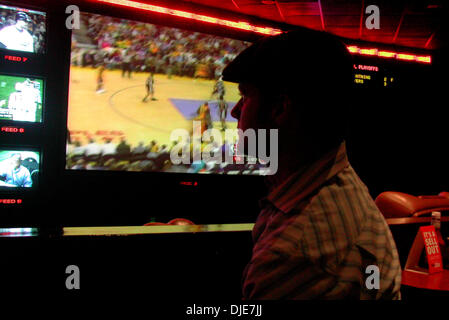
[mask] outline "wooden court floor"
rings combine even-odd
[[[169,99],[180,99],[210,101],[215,81],[202,79],[196,79],[173,76],[169,79],[165,74],[154,74],[155,101],[141,102],[146,93],[145,83],[148,73],[133,73],[131,78],[123,77],[120,70],[105,70],[104,75],[104,86],[105,92],[100,94],[96,93],[96,86],[97,70],[92,68],[71,67],[70,80],[68,119],[68,128],[71,133],[72,142],[78,140],[83,144],[87,143],[89,136],[100,142],[106,137],[113,138],[113,142],[118,143],[121,137],[125,138],[130,145],[135,146],[142,141],[146,146],[151,140],[156,140],[159,145],[165,144],[171,145],[170,136],[171,130],[183,128],[190,131],[192,124],[192,120],[182,114],[172,103]],[[226,92],[225,100],[229,102],[237,102],[239,98],[237,85],[233,83],[225,83]],[[227,122],[228,128],[236,128],[236,122]],[[221,128],[220,122],[214,122],[214,128]],[[212,108],[211,113],[218,112]]]

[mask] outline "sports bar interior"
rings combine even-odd
[[[242,297],[242,274],[252,255],[253,246],[252,231],[260,211],[259,202],[267,193],[262,166],[194,162],[190,165],[170,165],[170,149],[177,147],[170,140],[170,131],[197,118],[208,101],[210,126],[222,132],[238,125],[229,112],[239,101],[237,84],[221,81],[221,70],[243,50],[260,39],[289,31],[310,29],[331,34],[344,44],[352,61],[353,91],[343,99],[348,122],[345,139],[349,161],[365,185],[387,224],[396,245],[402,272],[401,299],[407,301],[449,297],[449,189],[447,112],[448,64],[448,4],[442,0],[411,1],[315,0],[22,0],[0,2],[1,28],[11,28],[26,20],[35,49],[24,50],[0,29],[0,237],[2,256],[0,266],[2,290],[79,294],[105,292],[120,295],[137,292],[151,300],[238,302]],[[421,227],[435,227],[442,265],[430,265]],[[15,186],[5,168],[17,154],[30,176],[28,185]],[[66,284],[74,269],[80,274],[79,288]],[[324,92],[313,97],[313,104],[331,103]],[[30,108],[21,113],[22,104],[13,102],[26,94]],[[325,82],[330,75],[318,68],[320,81]],[[225,141],[217,146],[225,153],[232,144]],[[220,103],[226,103],[227,114],[220,113]],[[267,77],[268,86],[278,80]]]

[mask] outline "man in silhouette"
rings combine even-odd
[[[243,287],[243,299],[400,299],[401,270],[396,246],[386,221],[376,206],[367,189],[350,164],[346,153],[345,134],[345,124],[350,113],[348,106],[352,87],[351,58],[344,45],[334,37],[325,33],[308,30],[298,30],[259,40],[236,57],[223,71],[223,80],[239,83],[239,89],[242,97],[230,114],[238,120],[238,127],[244,131],[250,129],[278,129],[278,172],[265,178],[270,192],[260,203],[261,209],[253,230],[253,255],[244,272]],[[371,265],[378,268],[378,285],[367,285],[368,275],[365,270]]]

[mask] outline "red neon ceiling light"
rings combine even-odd
[[[413,61],[417,62],[430,64],[432,60],[430,55],[417,55],[409,53],[402,53],[376,49],[378,48],[361,48],[357,46],[352,45],[348,45],[347,48],[351,54],[355,54],[371,56],[377,56],[377,57],[394,59],[406,61]]]
[[[216,24],[223,26],[257,33],[267,35],[276,35],[282,33],[282,30],[269,27],[254,26],[244,21],[233,21],[184,11],[180,10],[172,9],[165,7],[142,3],[130,0],[96,0],[94,1],[110,4],[124,6],[137,9],[142,10],[165,14],[178,17],[190,19],[203,22]],[[401,53],[376,49],[378,48],[362,48],[352,45],[348,45],[347,48],[350,53],[371,56],[408,61],[431,64],[431,56],[429,55],[421,56],[408,53]]]
[[[167,8],[165,7],[147,4],[129,0],[95,0],[98,2],[107,3],[115,5],[119,5],[138,9],[143,10],[166,14],[173,16],[185,18],[203,22],[211,23],[224,26],[242,30],[249,31],[266,35],[276,35],[282,33],[282,30],[269,27],[264,27],[256,26],[252,25],[247,22],[243,21],[234,21],[207,16],[184,11]]]

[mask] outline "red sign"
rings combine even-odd
[[[4,126],[6,127],[1,127],[1,132],[18,133],[22,133],[26,130],[24,128],[12,127],[8,127]]]
[[[1,203],[6,204],[20,204],[22,203],[22,199],[0,199],[0,205]]]
[[[192,186],[196,186],[199,184],[195,181],[196,182],[188,181],[181,181],[180,184],[183,185]]]
[[[424,243],[429,269],[429,274],[440,272],[442,272],[443,268],[442,263],[442,257],[435,230],[435,226],[423,226],[425,227],[420,227],[419,232],[421,235]]]
[[[355,64],[354,63],[353,68],[357,70],[362,70],[373,71],[378,72],[379,70],[380,69],[376,66],[364,65],[359,65],[361,64],[357,65]]]
[[[25,62],[29,59],[27,57],[15,56],[9,55],[5,55],[4,58],[6,60],[18,62]]]

